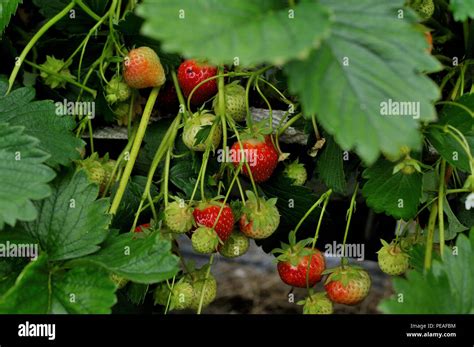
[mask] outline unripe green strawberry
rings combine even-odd
[[[225,110],[226,116],[232,117],[235,121],[240,122],[244,121],[246,117],[246,94],[245,90],[242,86],[235,82],[229,84],[224,87],[225,101]],[[218,97],[216,97],[213,102],[213,108],[217,115],[218,103]]]
[[[194,231],[191,238],[192,244],[193,249],[198,253],[205,254],[210,254],[216,251],[219,244],[219,238],[216,232],[212,228],[201,226]]]
[[[105,98],[109,104],[113,104],[117,102],[121,102],[125,101],[129,98],[131,94],[131,90],[129,86],[124,82],[120,76],[114,76],[108,84],[106,85],[105,90],[106,94]]]
[[[92,155],[84,160],[76,162],[79,167],[84,169],[90,182],[94,183],[101,186],[106,177],[106,172],[101,163],[96,155]]]
[[[273,234],[276,229],[277,229],[280,222],[280,216],[276,206],[277,199],[273,198],[266,201],[266,200],[260,197],[256,197],[252,191],[247,191],[247,195],[248,199],[242,209],[242,215],[239,222],[240,230],[248,237],[255,239],[263,239],[268,237]]]
[[[380,269],[384,272],[392,276],[402,275],[406,272],[409,266],[409,258],[408,254],[402,251],[401,247],[397,244],[388,244],[385,240],[381,240],[383,246],[378,252],[378,261]]]
[[[326,292],[318,293],[313,294],[302,301],[298,302],[299,305],[303,305],[303,314],[333,314],[333,305],[331,301],[327,297]]]
[[[303,164],[299,163],[298,159],[287,166],[284,171],[285,176],[293,180],[293,185],[300,186],[304,185],[307,179],[307,173],[306,169]]]
[[[170,305],[169,307],[172,311],[173,309],[180,310],[185,309],[190,307],[193,301],[194,297],[194,292],[193,287],[190,283],[184,282],[178,282],[173,286],[171,291],[166,283],[161,283],[156,289],[154,293],[155,303],[161,305],[166,306],[170,299]]]
[[[409,6],[413,8],[420,16],[423,20],[425,20],[429,19],[433,15],[435,8],[433,0],[412,0],[410,1],[409,2]]]
[[[166,224],[170,230],[176,233],[185,233],[191,230],[193,223],[193,218],[192,209],[183,201],[174,201],[169,203],[164,212],[164,220]]]
[[[114,160],[110,159],[105,162],[102,165],[105,171],[105,180],[104,185],[108,183],[109,181],[114,179],[113,175],[112,177],[113,171],[117,162]]]
[[[138,89],[152,87],[158,87],[164,84],[166,79],[164,70],[162,66],[159,58],[155,51],[149,47],[139,47],[130,51],[124,60],[124,70],[123,75],[126,82],[130,87]]]
[[[45,84],[53,89],[58,88],[64,88],[67,82],[62,78],[65,77],[71,79],[75,79],[75,76],[72,75],[69,70],[68,67],[70,63],[66,66],[64,60],[60,60],[53,57],[55,56],[46,56],[46,62],[39,66],[43,68],[41,71],[40,75],[43,79]]]
[[[114,282],[117,288],[117,289],[121,289],[127,285],[129,281],[126,279],[114,273],[111,273],[110,275],[110,279]]]
[[[249,240],[247,236],[240,232],[233,232],[220,249],[219,252],[222,256],[229,258],[233,258],[241,256],[247,252],[250,244]]]
[[[217,284],[215,279],[210,272],[206,278],[208,266],[204,266],[204,267],[189,274],[185,276],[185,282],[189,283],[193,286],[194,294],[190,307],[195,310],[198,310],[200,301],[203,295],[202,308],[206,307],[215,299],[217,291]]]
[[[210,141],[211,149],[215,149],[218,147],[221,140],[222,133],[222,129],[219,125],[215,126],[211,137],[210,131],[212,131],[211,127],[217,118],[214,114],[204,112],[202,113],[197,112],[191,117],[193,118],[187,120],[184,126],[182,137],[184,144],[190,149],[194,151],[198,151],[202,152],[205,151],[207,143]],[[201,142],[199,142],[197,136],[200,131],[206,127],[208,128],[207,137]]]

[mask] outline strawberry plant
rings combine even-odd
[[[374,304],[381,313],[474,313],[474,6],[472,1],[418,0],[264,0],[135,0],[125,1],[61,0],[39,1],[4,0],[0,7],[2,61],[0,81],[0,313],[102,313],[143,311],[166,314],[176,310],[199,314],[216,306],[222,275],[218,266],[220,261],[232,262],[236,269],[244,266],[247,256],[273,259],[272,275],[281,278],[280,300],[290,303],[303,314],[328,314],[340,312],[341,305],[356,306],[371,300],[378,282],[373,277],[389,279],[391,293]]]

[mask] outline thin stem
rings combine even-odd
[[[210,257],[209,263],[209,267],[208,267],[202,288],[199,305],[198,308],[197,313],[198,315],[201,314],[202,310],[203,302],[204,298],[205,288],[207,284],[207,281],[209,277],[211,268],[214,259],[214,255],[213,253]]]
[[[41,71],[43,71],[47,73],[48,74],[53,75],[60,78],[68,83],[72,84],[86,91],[91,94],[95,99],[97,95],[97,90],[92,89],[68,76],[62,75],[59,73],[29,61],[25,60],[25,63]]]
[[[301,226],[309,215],[313,212],[313,210],[321,204],[327,197],[327,196],[331,194],[331,189],[330,189],[322,195],[321,196],[311,207],[305,214],[296,226],[294,230],[295,235],[296,233]]]
[[[445,196],[445,183],[446,165],[446,161],[442,158],[441,162],[439,178],[438,204],[438,224],[439,236],[440,248],[441,258],[445,257],[444,256],[445,239],[444,230],[444,219],[443,204]]]
[[[5,95],[8,95],[12,88],[15,80],[20,68],[26,57],[29,52],[37,42],[49,29],[51,27],[68,14],[68,12],[76,5],[75,1],[72,1],[61,11],[53,17],[38,30],[38,31],[32,38],[25,47],[19,57],[16,61],[15,66],[9,78],[9,85]]]
[[[282,135],[289,127],[300,119],[303,115],[304,114],[300,113],[296,115],[289,120],[281,127],[277,133],[278,136]]]
[[[92,17],[95,21],[98,21],[102,18],[95,13],[81,0],[74,0],[75,3],[87,14]]]
[[[343,256],[341,259],[341,263],[343,266],[343,260],[344,260],[346,256],[346,252],[345,247],[347,239],[349,229],[353,213],[355,208],[356,202],[356,198],[358,190],[358,186],[359,184],[357,183],[352,196],[349,209],[347,211],[347,215],[346,213],[347,220],[344,237],[343,240],[343,247],[342,245],[343,251]]]
[[[430,269],[432,262],[432,254],[434,235],[436,219],[438,211],[438,209],[436,205],[432,204],[429,218],[428,227],[428,231],[426,243],[425,257],[424,262],[424,268],[426,272]]]
[[[171,147],[170,147],[167,152],[165,160],[164,174],[163,181],[164,201],[166,207],[168,206],[169,194],[168,196],[169,180],[170,163],[171,157]]]
[[[154,105],[159,93],[160,87],[156,87],[152,89],[152,90],[147,101],[144,112],[142,116],[138,130],[132,146],[129,160],[125,168],[116,193],[109,212],[110,214],[114,215],[117,211],[124,193],[133,168],[138,155],[139,150],[145,134],[151,114]]]

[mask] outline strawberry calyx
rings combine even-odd
[[[328,275],[324,284],[326,285],[334,281],[339,281],[343,287],[347,287],[350,281],[354,280],[363,279],[364,277],[362,272],[365,271],[361,267],[350,265],[352,266],[341,266],[334,268],[328,269],[323,272],[323,275]]]
[[[276,262],[289,262],[293,266],[298,266],[300,263],[303,257],[310,256],[320,251],[319,250],[308,247],[313,241],[312,237],[295,243],[290,242],[289,244],[281,243],[281,248],[274,249],[271,253],[275,254],[279,254],[276,258]]]

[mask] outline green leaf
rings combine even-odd
[[[443,207],[444,213],[447,218],[447,223],[445,226],[445,240],[451,240],[455,238],[457,234],[469,229],[469,228],[465,226],[459,221],[457,217],[453,212],[446,197],[444,197]],[[436,229],[434,237],[434,242],[439,243],[439,229]]]
[[[145,238],[138,238],[132,233],[125,233],[115,237],[108,241],[105,247],[95,254],[74,261],[71,263],[81,263],[85,262],[94,264],[102,267],[120,276],[135,282],[146,284],[156,283],[173,277],[179,270],[177,257],[171,253],[171,241],[163,238],[158,231]]]
[[[278,0],[228,0],[224,1],[216,0],[199,1],[191,0],[146,0],[137,10],[137,14],[146,19],[141,34],[162,41],[164,51],[179,53],[188,57],[205,58],[214,63],[233,63],[235,58],[239,58],[239,64],[246,65],[264,63],[282,64],[291,59],[306,57],[310,50],[318,46],[321,39],[327,35],[329,30],[329,11],[317,3],[299,3],[294,8],[294,17],[289,11],[285,2]]]
[[[467,110],[474,111],[474,94],[466,94],[454,102],[456,104],[449,104],[445,105],[440,113],[439,121],[437,126],[429,127],[426,136],[430,142],[444,159],[451,165],[463,171],[470,172],[469,158],[461,145],[449,134],[443,131],[439,126],[452,126],[461,132],[465,137],[469,145],[472,155],[474,152],[474,123],[471,115]]]
[[[123,196],[118,210],[114,216],[112,226],[123,232],[129,231],[133,224],[134,218],[142,197],[146,184],[147,178],[143,176],[133,176],[127,186]],[[158,193],[158,189],[153,183],[150,188],[150,193],[152,197],[156,196]],[[112,191],[112,197],[115,195],[118,185],[116,185]],[[146,211],[141,216],[146,219]]]
[[[396,294],[403,294],[403,302],[399,302],[395,299],[384,300],[379,306],[380,310],[385,313],[412,314],[416,313],[421,314],[447,314],[460,313],[463,308],[455,304],[454,298],[450,293],[449,283],[446,274],[436,278],[431,271],[425,277],[421,272],[411,271],[406,275],[407,279],[397,278],[393,278],[393,284]]]
[[[0,35],[2,34],[4,30],[7,26],[9,22],[11,17],[16,13],[17,8],[20,3],[22,3],[22,0],[2,0],[0,3]]]
[[[106,270],[92,266],[79,266],[64,272],[55,274],[52,278],[52,285],[54,297],[68,313],[81,314],[106,314],[111,313],[111,308],[116,302],[116,298],[115,293],[116,287]]]
[[[0,258],[0,297],[7,292],[8,289],[14,285],[17,278],[21,272],[28,263],[28,260],[24,258],[15,258],[12,257],[8,258]]]
[[[41,213],[41,218],[33,222],[24,224],[25,230],[40,243],[41,249],[47,252],[50,260],[61,260],[75,258],[95,252],[99,249],[99,244],[106,238],[110,217],[106,214],[109,204],[109,199],[96,200],[98,193],[98,186],[89,182],[85,173],[81,170],[74,173],[70,172],[57,179],[53,182],[53,194],[48,198],[35,204]]]
[[[368,206],[378,213],[383,212],[394,217],[394,218],[408,220],[412,218],[416,215],[422,194],[422,175],[417,172],[410,175],[405,175],[400,171],[393,175],[393,163],[383,159],[379,159],[372,167],[366,169],[363,173],[363,177],[367,179],[362,191]]]
[[[473,19],[474,17],[474,0],[450,0],[450,8],[456,21],[464,21],[469,18]]]
[[[49,302],[49,274],[46,256],[41,256],[35,261],[30,262],[16,279],[15,283],[4,295],[0,297],[0,313],[5,314],[39,314],[48,312]]]
[[[38,140],[25,134],[23,127],[15,126],[10,126],[6,124],[0,123],[0,231],[6,223],[13,226],[17,220],[26,221],[31,221],[37,218],[37,211],[32,201],[43,199],[51,194],[51,190],[47,183],[51,181],[55,176],[55,172],[44,164],[48,157],[46,153],[39,149]]]
[[[426,52],[428,45],[423,35],[415,27],[416,18],[411,10],[405,8],[403,21],[397,17],[398,10],[403,7],[403,1],[383,0],[342,0],[338,1],[322,0],[321,4],[328,7],[333,13],[335,20],[331,28],[331,35],[305,60],[291,62],[283,68],[287,75],[290,92],[297,94],[300,98],[305,116],[317,114],[318,120],[344,150],[354,149],[367,165],[374,163],[381,152],[396,156],[403,145],[413,149],[420,149],[422,144],[421,137],[418,131],[420,121],[434,120],[437,116],[432,102],[440,96],[437,85],[421,73],[440,69],[441,65]],[[420,108],[419,119],[415,119],[416,112],[405,112],[407,115],[384,115],[384,106],[388,106],[391,99],[397,103],[404,102],[415,103],[410,105]]]
[[[405,279],[400,277],[393,280],[395,291],[395,296],[381,302],[379,308],[383,313],[438,314],[461,314],[472,313],[474,309],[474,230],[470,231],[470,240],[462,234],[458,236],[455,249],[445,249],[444,261],[434,259],[432,268],[425,274],[421,271],[409,271]],[[399,302],[398,294],[403,294],[403,302]]]
[[[52,101],[33,101],[35,94],[35,89],[23,87],[15,90],[6,96],[0,96],[0,122],[5,122],[11,125],[19,125],[24,126],[26,134],[36,137],[40,142],[38,147],[51,155],[46,162],[49,165],[56,167],[60,165],[67,165],[73,160],[80,159],[79,149],[84,148],[84,142],[76,137],[72,132],[75,126],[73,116],[58,116],[56,113],[56,107]],[[7,82],[0,79],[0,89],[5,88]]]
[[[342,150],[340,148],[335,142],[332,136],[325,134],[326,141],[325,145],[318,155],[316,165],[319,176],[326,186],[340,193],[344,192],[346,188],[346,182],[343,164]]]

